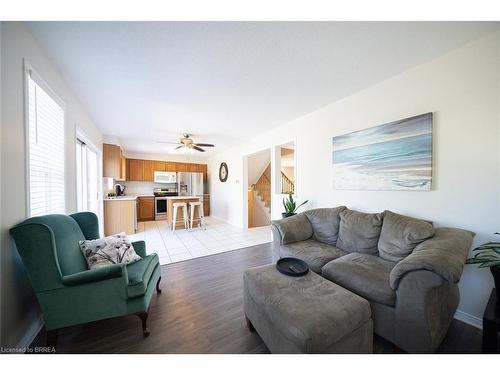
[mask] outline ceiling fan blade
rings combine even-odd
[[[175,150],[179,149],[185,146],[183,145],[179,145],[179,146],[175,148]]]
[[[171,144],[179,144],[179,142],[163,141],[156,141],[156,143]]]
[[[193,145],[197,146],[206,147],[216,147],[212,144],[202,143],[196,143]]]
[[[194,146],[190,147],[196,150],[201,152],[205,152],[206,151],[201,148],[196,146],[196,145],[192,145]]]

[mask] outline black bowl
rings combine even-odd
[[[286,257],[278,260],[276,264],[278,271],[286,275],[294,277],[304,276],[309,272],[309,268],[307,264],[303,261],[299,259],[291,257]]]

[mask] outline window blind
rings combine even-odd
[[[27,76],[28,82],[28,161],[29,187],[29,216],[37,216],[52,213],[65,213],[65,157],[64,110],[33,78],[32,73]]]

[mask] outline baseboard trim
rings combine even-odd
[[[454,316],[454,318],[468,324],[480,329],[482,329],[482,319],[462,311],[458,310],[457,310]]]
[[[43,327],[44,323],[41,314],[40,316],[32,322],[28,330],[27,331],[20,340],[17,346],[17,348],[26,348],[30,346],[36,337]]]

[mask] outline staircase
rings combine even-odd
[[[287,177],[282,171],[281,173],[281,194],[294,194],[294,182]]]
[[[254,185],[254,189],[264,204],[270,213],[271,201],[271,196],[270,163],[264,171],[260,177]]]

